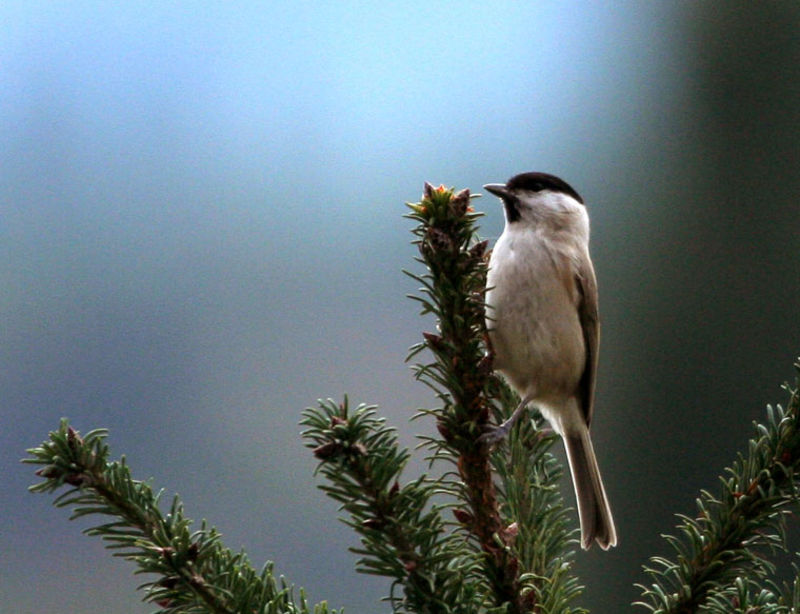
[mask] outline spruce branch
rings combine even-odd
[[[317,409],[306,409],[302,423],[307,428],[302,434],[320,462],[319,470],[329,482],[320,487],[351,516],[346,521],[361,537],[361,547],[351,549],[361,556],[357,564],[359,572],[382,575],[393,579],[391,602],[395,610],[426,613],[479,612],[483,600],[476,586],[478,562],[463,542],[447,531],[437,507],[428,505],[436,485],[423,477],[401,486],[399,479],[409,456],[408,451],[399,449],[394,430],[386,426],[384,419],[376,417],[375,406],[361,405],[351,413],[346,399],[339,405],[330,400],[320,403]],[[394,592],[402,587],[403,595],[398,597]]]
[[[506,529],[500,514],[493,479],[489,448],[477,442],[479,435],[489,428],[492,406],[486,391],[492,368],[491,356],[487,351],[484,302],[487,261],[485,257],[486,243],[478,241],[474,223],[478,216],[471,210],[469,190],[463,190],[456,194],[442,186],[435,188],[426,182],[422,202],[408,205],[412,212],[406,216],[418,223],[413,231],[426,274],[408,274],[422,284],[422,296],[412,297],[423,305],[422,314],[433,313],[437,320],[438,333],[424,333],[424,342],[411,349],[410,358],[427,346],[433,356],[434,362],[415,365],[416,377],[430,386],[444,403],[444,408],[435,412],[441,440],[433,444],[435,457],[450,456],[455,463],[459,480],[451,486],[467,508],[456,508],[456,516],[484,554],[485,573],[497,604],[509,604],[509,611],[515,613],[533,609],[534,603],[523,603],[519,580],[519,561],[503,539]]]
[[[422,201],[409,206],[412,212],[406,216],[418,223],[413,232],[425,274],[407,273],[421,284],[421,296],[411,296],[422,305],[422,313],[436,316],[437,333],[423,333],[423,342],[411,348],[409,360],[428,348],[434,360],[414,365],[416,377],[433,389],[443,406],[437,409],[421,410],[421,414],[434,416],[442,439],[427,439],[432,460],[449,460],[457,469],[444,488],[457,499],[454,512],[467,535],[483,553],[484,571],[494,603],[507,606],[509,612],[571,612],[568,604],[581,590],[570,570],[569,540],[572,533],[563,514],[563,503],[556,487],[559,473],[555,459],[547,452],[552,442],[523,427],[516,432],[509,443],[493,453],[477,439],[490,427],[490,420],[506,417],[518,401],[506,386],[492,374],[492,355],[485,323],[485,294],[488,263],[487,242],[478,239],[476,221],[481,216],[471,210],[469,190],[458,192],[425,184]],[[493,469],[501,478],[501,490],[495,488]]]
[[[22,462],[43,466],[35,473],[44,480],[28,488],[33,492],[50,493],[66,485],[72,487],[55,499],[54,506],[74,508],[70,520],[89,515],[111,516],[111,521],[85,530],[87,534],[101,536],[116,555],[137,563],[137,574],[155,574],[157,578],[139,586],[146,591],[144,600],[158,605],[163,614],[211,613],[216,614],[255,613],[274,614],[326,614],[329,610],[324,602],[310,609],[301,590],[299,604],[294,601],[292,589],[283,580],[277,581],[273,574],[273,564],[267,563],[259,574],[253,569],[244,553],[235,553],[222,547],[219,532],[203,523],[198,531],[190,531],[191,520],[185,517],[182,502],[175,496],[166,516],[159,507],[160,492],[155,495],[147,483],[133,479],[123,457],[120,461],[109,462],[109,448],[105,442],[107,430],[94,430],[82,436],[63,419],[58,430],[50,433],[49,440],[27,451],[31,455]]]
[[[798,482],[800,467],[800,392],[785,386],[790,395],[786,408],[768,406],[766,424],[755,424],[756,436],[749,443],[747,454],[740,454],[721,480],[721,492],[717,495],[703,490],[696,501],[698,511],[696,517],[681,516],[680,537],[664,536],[675,552],[672,559],[655,556],[645,570],[654,582],[649,586],[640,586],[644,599],[636,604],[658,614],[681,614],[700,611],[732,611],[732,605],[746,601],[771,599],[771,591],[764,588],[774,571],[774,565],[767,557],[771,551],[785,548],[785,519],[798,500]]]
[[[579,532],[564,504],[558,484],[563,473],[561,465],[549,450],[560,439],[553,431],[547,428],[541,415],[537,414],[534,421],[523,421],[509,433],[508,444],[493,455],[493,463],[499,479],[498,498],[502,503],[504,516],[513,528],[511,544],[520,562],[522,572],[520,576],[523,596],[532,592],[539,611],[551,614],[578,614],[585,611],[569,604],[582,593],[582,587],[571,570]],[[500,395],[506,407],[515,407],[519,399],[504,385]]]

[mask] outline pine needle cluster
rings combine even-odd
[[[54,500],[55,506],[73,508],[71,519],[92,515],[106,516],[111,520],[85,531],[88,535],[101,536],[115,555],[134,562],[137,574],[152,574],[156,578],[139,586],[145,593],[144,600],[158,606],[161,614],[232,614],[236,613],[295,614],[336,614],[324,603],[310,607],[301,590],[299,600],[295,600],[292,587],[273,575],[273,563],[268,563],[257,573],[244,553],[234,553],[222,546],[219,532],[203,523],[198,530],[191,531],[192,521],[185,516],[182,503],[176,496],[165,515],[158,504],[162,492],[154,493],[147,483],[133,479],[124,458],[119,461],[109,461],[109,449],[105,441],[107,433],[104,429],[94,430],[82,436],[63,419],[60,426],[41,446],[28,450],[31,456],[22,462],[43,466],[35,473],[44,480],[29,488],[33,492],[52,492],[64,486],[70,488]]]
[[[696,500],[697,512],[695,517],[679,516],[678,536],[664,536],[673,551],[672,557],[653,557],[645,570],[652,581],[651,585],[641,587],[644,599],[637,604],[657,614],[700,612],[717,613],[767,613],[795,614],[800,611],[800,588],[797,577],[791,587],[780,586],[776,578],[776,567],[770,556],[786,549],[786,522],[797,510],[800,475],[800,394],[797,388],[786,387],[790,397],[786,408],[768,406],[766,423],[755,423],[755,435],[749,442],[747,451],[739,455],[721,479],[717,495],[704,489]]]

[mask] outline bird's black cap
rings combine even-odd
[[[568,183],[558,177],[551,174],[539,172],[528,172],[516,175],[507,181],[506,186],[507,190],[526,190],[535,192],[547,190],[564,193],[572,197],[583,204],[583,199]]]

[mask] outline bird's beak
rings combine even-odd
[[[502,199],[509,195],[509,193],[505,185],[506,184],[487,184],[482,187],[489,192],[497,196]]]

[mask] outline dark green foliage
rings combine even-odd
[[[768,557],[775,550],[785,548],[785,524],[788,513],[796,509],[798,498],[797,487],[800,465],[800,398],[797,389],[791,390],[787,407],[768,408],[766,424],[755,424],[756,436],[750,441],[746,455],[741,453],[722,479],[719,495],[703,490],[697,500],[696,518],[681,517],[679,537],[664,536],[675,552],[673,558],[654,557],[646,570],[654,584],[642,587],[644,600],[638,604],[659,613],[710,612],[797,612],[783,602],[797,603],[797,596],[777,599],[773,590],[774,565]]]
[[[523,612],[535,604],[522,601],[519,582],[519,562],[509,545],[494,486],[489,450],[478,443],[478,437],[488,426],[494,407],[488,393],[491,373],[491,356],[487,354],[484,314],[484,299],[487,262],[485,255],[486,244],[477,240],[474,223],[477,216],[471,211],[469,191],[465,190],[458,193],[426,184],[422,202],[411,205],[408,217],[418,224],[413,231],[420,254],[419,260],[427,269],[420,275],[408,273],[422,285],[421,296],[411,297],[422,303],[422,314],[432,313],[436,319],[437,333],[423,333],[424,341],[411,349],[409,358],[417,356],[423,349],[429,349],[433,360],[414,365],[415,376],[432,388],[442,403],[442,407],[421,412],[435,418],[441,439],[427,441],[433,458],[451,461],[456,471],[446,474],[440,486],[455,498],[455,513],[469,540],[482,550],[484,571],[496,604],[509,603],[512,612]]]
[[[383,419],[375,417],[375,407],[362,405],[351,413],[346,401],[338,406],[331,400],[320,404],[320,410],[306,410],[302,424],[309,428],[303,433],[316,457],[321,460],[320,471],[328,482],[322,489],[340,504],[351,517],[346,521],[361,537],[361,547],[352,549],[361,556],[356,567],[360,572],[382,575],[393,579],[391,602],[395,609],[416,612],[480,612],[483,599],[476,589],[479,582],[477,557],[462,539],[447,531],[439,508],[429,505],[437,484],[422,478],[401,486],[398,480],[410,454],[398,448],[394,430],[385,426]]]
[[[65,485],[72,487],[55,500],[56,507],[73,507],[71,519],[94,514],[108,516],[112,521],[87,530],[86,534],[101,536],[116,555],[137,563],[137,573],[155,574],[157,578],[140,586],[146,591],[145,600],[158,605],[163,614],[192,613],[324,614],[330,611],[324,603],[310,609],[301,593],[299,603],[294,600],[292,589],[283,580],[277,581],[273,575],[273,566],[269,562],[260,573],[253,569],[244,553],[233,553],[222,546],[219,533],[203,524],[198,531],[190,531],[191,520],[185,517],[181,502],[175,497],[167,514],[163,514],[158,505],[160,493],[154,494],[147,483],[132,479],[125,461],[109,462],[109,450],[105,442],[106,430],[94,430],[82,436],[62,420],[60,427],[39,447],[28,450],[31,457],[22,461],[43,466],[36,473],[45,480],[29,488],[33,492],[51,492]]]
[[[556,484],[562,476],[562,467],[548,449],[560,439],[554,432],[548,431],[541,416],[537,416],[537,428],[531,422],[523,421],[509,436],[509,445],[496,454],[493,464],[499,477],[498,498],[504,503],[503,514],[507,522],[516,524],[513,545],[523,571],[520,577],[523,595],[532,592],[542,612],[568,614],[584,611],[571,607],[570,602],[583,591],[571,569],[571,563],[574,553],[571,549],[577,542],[579,534],[570,511],[565,508]]]

